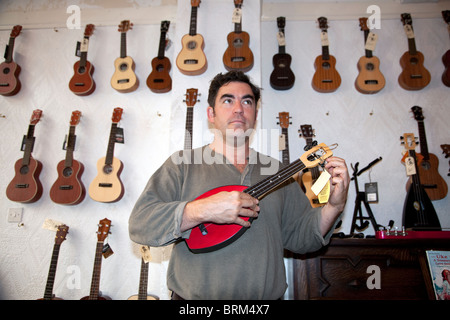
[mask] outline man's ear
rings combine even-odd
[[[208,106],[207,109],[207,113],[208,121],[212,123],[214,123],[214,120],[215,116],[214,109],[210,106]]]

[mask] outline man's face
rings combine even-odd
[[[255,124],[257,115],[256,104],[251,88],[248,84],[240,82],[230,82],[219,89],[215,102],[214,110],[210,105],[208,108],[208,120],[214,125],[215,129],[219,130],[224,138],[228,135],[236,137],[243,136],[248,129],[253,129]]]

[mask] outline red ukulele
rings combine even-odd
[[[42,163],[39,161],[33,158],[31,154],[33,150],[35,140],[34,131],[35,126],[39,121],[43,112],[37,108],[33,113],[30,122],[27,135],[24,138],[24,146],[25,146],[23,158],[16,161],[15,166],[15,176],[9,184],[6,190],[7,197],[12,201],[27,203],[37,202],[42,195],[43,190],[42,185],[39,179],[39,176],[42,169]]]
[[[81,111],[73,111],[71,117],[69,134],[67,139],[66,158],[58,163],[57,167],[58,177],[52,186],[50,192],[50,197],[52,201],[59,204],[70,205],[78,204],[84,200],[86,192],[83,184],[81,180],[81,176],[84,170],[83,164],[73,158],[73,154],[76,140],[75,129],[79,122],[81,117]]]
[[[20,33],[23,27],[17,24],[13,29],[10,35],[9,43],[6,48],[5,60],[0,66],[0,94],[6,96],[11,96],[17,94],[21,88],[21,84],[18,78],[21,69],[19,65],[13,61],[13,51],[15,39]]]
[[[201,195],[197,199],[205,198],[220,192],[227,191],[227,192],[236,191],[244,192],[258,199],[262,198],[269,192],[289,179],[296,173],[304,169],[316,166],[332,155],[332,151],[323,143],[312,148],[306,152],[298,159],[274,174],[249,187],[241,185],[231,185],[215,188]],[[236,224],[224,224],[204,223],[193,228],[189,238],[185,240],[190,250],[195,253],[201,253],[214,251],[224,247],[235,241],[249,229]],[[247,221],[253,221],[253,218],[245,217],[241,217]]]
[[[94,66],[87,60],[87,56],[88,48],[89,38],[93,33],[95,26],[92,24],[88,24],[85,29],[83,41],[81,45],[80,52],[81,50],[80,60],[74,64],[74,74],[71,79],[69,83],[69,87],[72,92],[77,95],[84,96],[89,95],[95,90],[96,86],[94,81],[92,77],[94,70]]]

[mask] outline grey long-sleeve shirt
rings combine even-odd
[[[319,227],[320,219],[320,208],[312,209],[309,201],[296,182],[287,184],[268,194],[260,200],[260,210],[259,217],[253,221],[251,226],[238,240],[223,248],[209,253],[192,253],[183,239],[189,238],[190,230],[180,233],[180,227],[183,211],[186,204],[211,189],[226,185],[243,185],[250,186],[267,177],[264,170],[272,174],[276,173],[281,165],[279,161],[251,150],[249,163],[242,174],[220,154],[213,151],[208,146],[173,154],[152,176],[134,207],[129,220],[129,232],[131,240],[137,243],[156,247],[174,243],[167,274],[167,286],[185,299],[279,299],[287,288],[283,258],[283,248],[299,253],[314,251],[327,244],[332,232],[322,238]]]

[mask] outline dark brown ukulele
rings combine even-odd
[[[445,70],[442,75],[442,81],[446,86],[450,87],[450,49],[446,51],[446,52],[442,57],[442,61],[445,67]],[[450,33],[450,10],[444,10],[446,11],[442,11],[442,15],[445,22],[447,23],[448,27],[449,35]]]
[[[86,193],[85,188],[81,180],[81,176],[84,171],[84,165],[73,158],[73,154],[75,147],[76,138],[75,131],[76,126],[78,125],[81,117],[81,111],[73,111],[71,116],[69,134],[67,139],[66,156],[65,160],[60,161],[57,166],[58,177],[50,189],[50,197],[53,202],[65,205],[75,205],[80,203],[84,200]]]
[[[43,189],[42,185],[39,179],[39,176],[43,167],[41,162],[33,158],[32,155],[35,139],[34,134],[35,125],[39,122],[42,114],[41,110],[37,109],[33,111],[29,126],[27,135],[24,138],[24,154],[23,158],[16,161],[15,166],[15,176],[9,184],[6,190],[7,197],[12,201],[27,203],[30,203],[38,201],[42,195]]]
[[[401,87],[406,90],[419,90],[424,88],[431,82],[431,76],[429,71],[424,66],[424,55],[416,49],[415,38],[413,30],[411,14],[407,13],[402,13],[401,17],[408,40],[408,46],[409,50],[404,53],[400,59],[400,64],[402,68],[401,74],[399,75],[398,82]]]
[[[290,67],[291,62],[292,58],[290,54],[286,53],[285,34],[285,17],[277,17],[277,24],[279,31],[277,36],[278,42],[279,52],[273,56],[273,63],[274,69],[270,76],[270,84],[274,89],[279,90],[287,90],[293,87],[295,80],[295,76]]]
[[[151,91],[157,93],[164,93],[170,91],[172,87],[172,80],[169,73],[171,66],[170,60],[164,56],[164,52],[166,47],[167,40],[166,39],[166,35],[169,29],[170,21],[161,21],[161,32],[159,45],[158,56],[152,59],[152,71],[148,77],[146,82]]]
[[[75,63],[73,68],[74,70],[74,74],[71,79],[69,83],[69,89],[75,94],[80,96],[84,96],[89,95],[95,91],[96,85],[94,80],[92,76],[94,72],[95,68],[87,59],[88,46],[89,42],[89,38],[93,33],[95,26],[92,24],[88,24],[85,28],[84,37],[80,47],[80,60]]]
[[[89,296],[86,296],[80,299],[82,300],[112,300],[110,297],[101,295],[100,288],[100,278],[103,255],[104,241],[108,236],[111,225],[111,220],[105,218],[99,221],[99,225],[97,233],[97,237],[98,239],[96,247],[94,263],[90,292]]]

